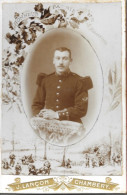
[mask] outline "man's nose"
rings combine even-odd
[[[63,59],[61,57],[59,61],[61,65],[63,63]]]

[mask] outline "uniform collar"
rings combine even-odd
[[[56,71],[55,74],[56,76],[63,77],[68,77],[70,75],[71,71],[69,70],[61,74],[58,74]]]

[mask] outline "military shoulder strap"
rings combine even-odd
[[[37,77],[36,83],[39,87],[40,86],[42,81],[42,80],[48,75],[44,73],[40,73]]]
[[[37,77],[36,83],[39,87],[40,86],[43,79],[55,73],[52,73],[48,75],[44,73],[39,73]]]
[[[85,77],[80,77],[83,83],[83,87],[84,91],[88,90],[92,88],[93,88],[93,83],[90,77],[91,76],[87,76]]]

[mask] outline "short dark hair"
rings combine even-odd
[[[71,50],[65,47],[58,47],[60,48],[56,48],[54,52],[54,54],[56,50],[61,52],[68,51],[69,52],[70,60],[71,58]]]

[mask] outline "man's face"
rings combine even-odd
[[[55,67],[57,73],[60,74],[64,73],[65,72],[69,69],[69,67],[71,60],[70,55],[68,51],[62,51],[56,50],[54,54],[53,63]]]

